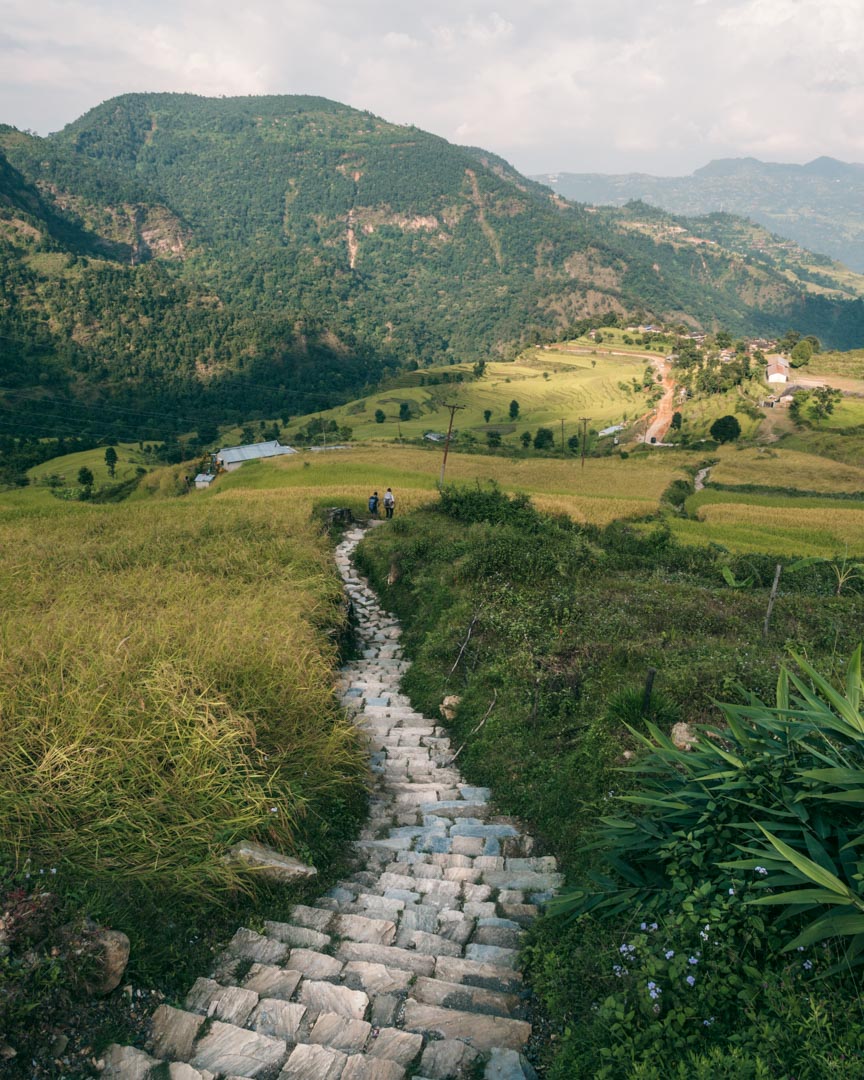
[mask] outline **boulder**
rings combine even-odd
[[[449,695],[444,698],[443,703],[439,706],[439,710],[443,718],[448,721],[452,721],[461,702],[461,697],[457,695]]]
[[[670,734],[671,739],[676,748],[681,750],[690,751],[694,745],[698,743],[698,738],[694,729],[687,722],[679,722],[673,725]]]
[[[224,857],[226,861],[236,866],[253,871],[267,879],[285,884],[317,876],[317,869],[254,841],[246,840],[233,845]]]

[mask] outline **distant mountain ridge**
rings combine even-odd
[[[864,337],[864,281],[841,267],[780,243],[741,219],[677,219],[644,205],[598,211],[571,203],[519,173],[500,157],[321,98],[300,96],[205,98],[188,94],[128,94],[106,102],[44,140],[0,124],[0,272],[6,291],[0,301],[0,424],[64,425],[131,436],[229,419],[305,414],[358,396],[388,373],[406,366],[514,356],[524,345],[558,337],[584,318],[611,314],[763,334],[801,327],[842,348]]]
[[[585,204],[618,206],[637,199],[679,215],[702,215],[720,211],[741,215],[814,251],[831,256],[859,272],[864,272],[864,165],[821,156],[803,165],[764,162],[752,157],[718,159],[683,177],[660,177],[644,174],[557,173],[531,177],[569,199]]]

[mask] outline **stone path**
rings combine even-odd
[[[532,1028],[525,1018],[525,997],[516,961],[520,935],[561,881],[553,857],[531,858],[533,842],[514,821],[491,813],[488,789],[467,786],[451,763],[452,751],[444,730],[412,709],[399,685],[408,663],[401,658],[398,621],[382,611],[372,590],[352,569],[351,554],[364,533],[354,529],[337,548],[336,561],[357,612],[362,656],[341,672],[342,701],[369,740],[374,783],[368,825],[355,845],[354,872],[311,906],[295,905],[290,923],[265,922],[265,935],[241,927],[208,977],[196,980],[181,1010],[163,1004],[155,1011],[148,1052],[115,1045],[106,1053],[102,1080],[144,1080],[152,1075],[179,1080],[256,1078],[286,1080],[434,1080],[482,1076],[490,1080],[517,1080],[536,1076],[522,1053]]]

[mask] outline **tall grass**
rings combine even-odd
[[[245,883],[222,858],[228,844],[251,836],[306,858],[315,858],[339,806],[355,797],[362,783],[362,756],[353,732],[336,707],[330,682],[336,650],[327,632],[338,625],[341,591],[322,540],[298,506],[256,498],[55,509],[37,514],[15,514],[0,524],[0,858],[13,866],[57,870],[64,880],[116,890],[136,886],[210,899]]]

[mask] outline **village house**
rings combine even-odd
[[[199,473],[194,478],[194,485],[197,490],[206,490],[215,479],[215,475],[210,473]]]
[[[226,448],[221,449],[214,454],[214,464],[228,473],[234,471],[246,462],[298,453],[293,448],[281,445],[276,439],[266,442]]]
[[[770,384],[784,384],[788,382],[790,373],[790,365],[788,360],[781,355],[777,354],[767,357],[766,376],[766,381]]]

